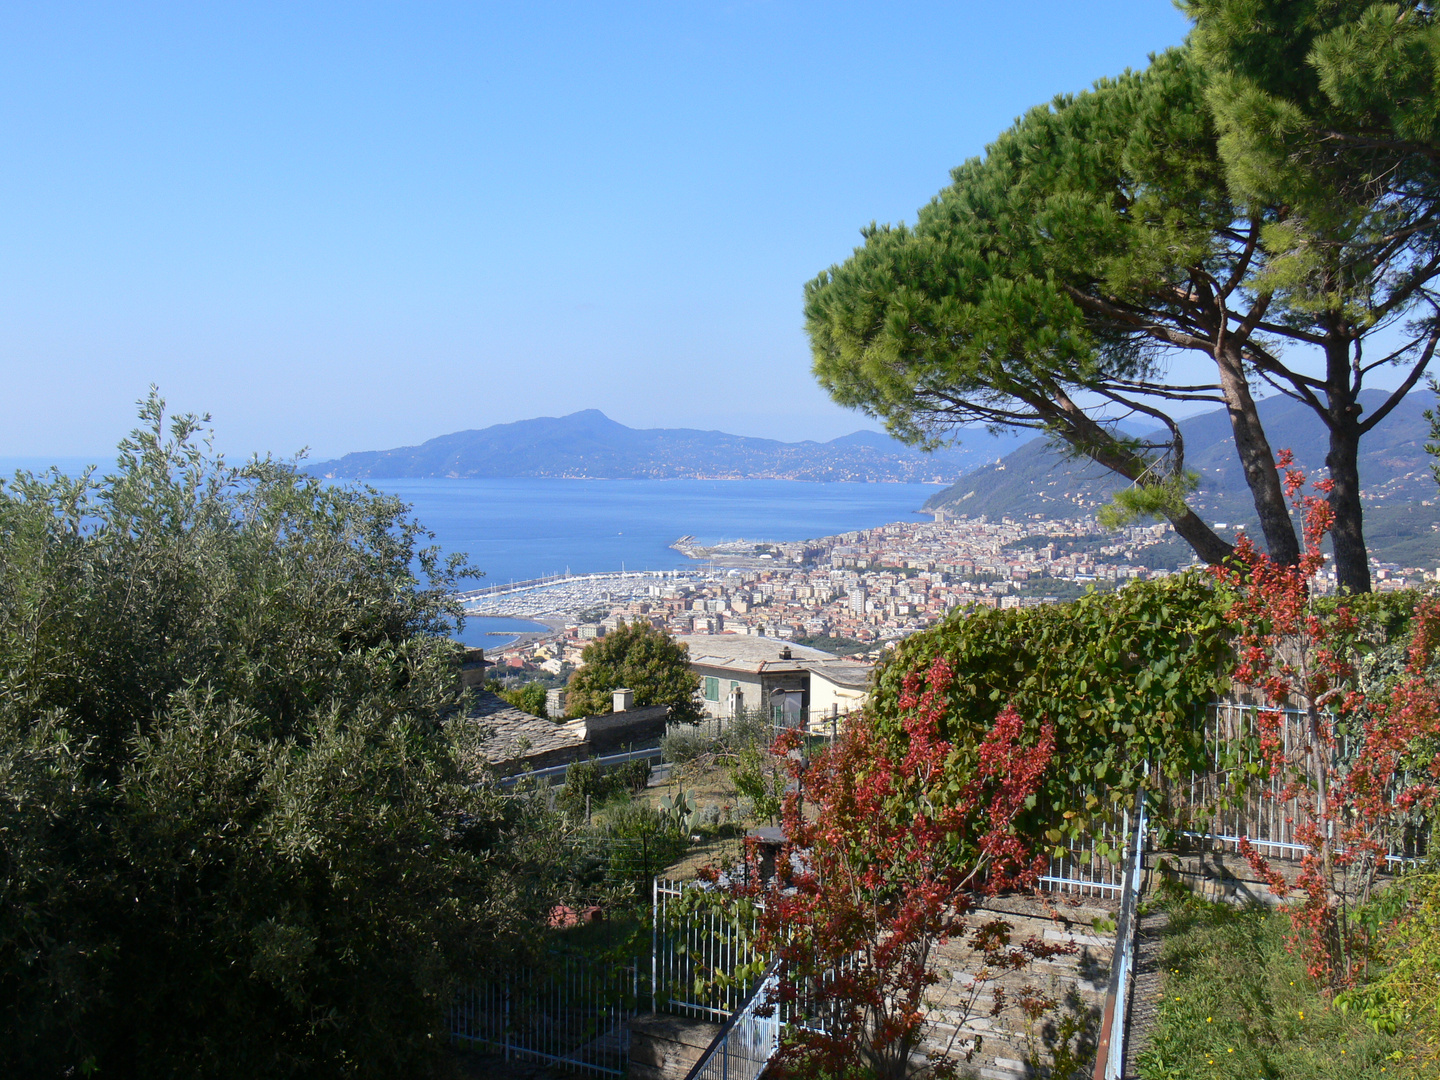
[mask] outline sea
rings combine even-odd
[[[389,479],[372,481],[373,485],[410,503],[415,519],[430,529],[443,553],[464,552],[486,577],[476,584],[497,584],[562,573],[678,569],[697,565],[669,545],[687,534],[706,546],[739,539],[780,542],[811,539],[894,522],[931,520],[918,509],[940,488],[936,485],[887,483],[824,483],[766,480]],[[494,648],[509,643],[492,631],[535,629],[512,620],[470,618],[463,634],[468,643]]]
[[[823,483],[775,480],[596,480],[526,479],[379,479],[368,483],[411,504],[414,518],[434,534],[434,542],[444,554],[463,553],[486,576],[474,585],[496,584],[553,574],[676,569],[696,565],[669,545],[687,534],[705,545],[740,539],[779,542],[811,539],[899,521],[929,521],[918,509],[940,488],[932,484],[870,483]],[[462,635],[467,643],[496,649],[514,639],[497,635],[543,628],[523,620],[470,618]],[[33,458],[0,458],[0,476],[10,476],[17,467],[36,471],[51,463]],[[85,464],[77,458],[52,462],[72,474]]]

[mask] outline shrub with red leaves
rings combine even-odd
[[[1303,516],[1305,549],[1298,566],[1280,566],[1243,538],[1236,544],[1236,565],[1214,570],[1237,594],[1229,615],[1236,627],[1238,660],[1233,678],[1256,689],[1262,700],[1258,715],[1260,751],[1270,779],[1279,780],[1269,797],[1299,806],[1294,836],[1306,849],[1293,885],[1244,837],[1239,849],[1278,896],[1301,893],[1289,911],[1312,977],[1332,990],[1354,984],[1363,971],[1366,945],[1350,916],[1354,903],[1369,896],[1399,812],[1433,808],[1440,793],[1440,696],[1427,675],[1440,635],[1440,602],[1423,599],[1415,611],[1413,644],[1404,678],[1380,699],[1367,701],[1354,686],[1354,642],[1359,620],[1344,601],[1325,611],[1314,602],[1310,583],[1325,561],[1320,545],[1332,522],[1327,479],[1311,485],[1320,495],[1302,494],[1305,481],[1287,450],[1279,455],[1287,495]],[[1352,761],[1340,760],[1336,722],[1346,722],[1360,745]],[[1286,707],[1302,713],[1301,736],[1287,751],[1283,734]]]
[[[1054,730],[1047,722],[1034,743],[1023,742],[1023,722],[1013,709],[1004,710],[979,748],[978,760],[967,780],[957,780],[946,768],[955,750],[941,735],[952,673],[944,660],[936,658],[927,671],[908,675],[901,703],[904,739],[886,738],[864,717],[807,766],[798,758],[799,735],[787,731],[772,749],[791,758],[792,775],[801,783],[805,802],[792,792],[785,809],[786,845],[774,879],[746,886],[763,903],[757,944],[781,960],[779,1004],[787,1017],[811,1017],[817,1024],[793,1027],[772,1067],[776,1076],[899,1077],[910,1072],[928,1028],[925,992],[939,980],[931,962],[937,945],[964,936],[984,964],[959,1008],[969,1012],[995,976],[1069,949],[1033,940],[1015,942],[1004,922],[969,917],[979,897],[1000,889],[1034,885],[1043,861],[1013,824],[1037,789],[1054,752]],[[955,1057],[970,1058],[978,1044],[952,1045],[950,1058],[935,1060],[936,1075],[954,1075]],[[1006,1004],[1004,993],[993,993],[995,1013]]]

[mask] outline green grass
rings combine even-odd
[[[1405,1040],[1377,1033],[1357,1016],[1344,1014],[1327,1003],[1306,973],[1302,961],[1285,947],[1290,921],[1283,912],[1210,903],[1189,897],[1166,900],[1171,922],[1162,951],[1163,997],[1149,1046],[1138,1062],[1144,1080],[1191,1080],[1195,1078],[1302,1080],[1391,1080],[1402,1070]]]

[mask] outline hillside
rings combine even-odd
[[[1424,447],[1430,428],[1422,413],[1434,402],[1429,393],[1408,396],[1361,444],[1359,464],[1366,515],[1367,541],[1378,558],[1408,565],[1434,565],[1440,550],[1440,497]],[[997,462],[984,465],[926,501],[926,510],[942,508],[956,516],[1069,518],[1094,513],[1124,483],[1092,462],[1068,460],[1045,440],[1027,442]],[[1236,525],[1245,525],[1258,540],[1255,512],[1234,451],[1229,422],[1223,409],[1182,421],[1188,465],[1202,480],[1190,503],[1204,519],[1227,526],[1221,534],[1233,536]],[[1325,477],[1326,431],[1310,410],[1286,397],[1261,401],[1259,410],[1274,449],[1291,448],[1302,468],[1311,478]],[[1369,410],[1386,400],[1382,391],[1366,391],[1359,400]]]
[[[786,479],[816,481],[948,482],[989,461],[994,461],[1018,439],[998,439],[981,432],[963,432],[955,445],[927,455],[880,433],[863,430],[825,442],[786,442],[691,429],[631,429],[594,409],[563,417],[545,417],[445,435],[413,447],[351,453],[339,459],[311,465],[307,471],[324,477],[354,479],[440,477],[467,478],[555,477],[609,479],[652,478]]]

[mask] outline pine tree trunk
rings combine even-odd
[[[1124,446],[1069,401],[1058,407],[1044,397],[1025,400],[1040,413],[1058,421],[1072,433],[1066,440],[1098,464],[1133,482],[1138,482],[1149,464],[1145,459]],[[1165,512],[1165,516],[1180,537],[1186,541],[1198,555],[1210,565],[1221,565],[1233,552],[1233,546],[1221,538],[1185,504],[1179,512]]]
[[[1326,462],[1333,485],[1328,499],[1335,518],[1331,533],[1338,587],[1354,594],[1370,593],[1371,577],[1363,532],[1363,507],[1360,497],[1360,483],[1358,474],[1359,412],[1356,404],[1347,402],[1339,409],[1332,408],[1330,447]]]
[[[1294,565],[1299,562],[1300,548],[1272,451],[1259,418],[1257,408],[1245,377],[1242,362],[1237,354],[1217,356],[1220,379],[1227,406],[1236,448],[1258,517],[1268,553],[1273,560],[1282,565]]]
[[[1220,565],[1234,552],[1233,546],[1221,538],[1186,506],[1183,514],[1166,514],[1167,518],[1178,535],[1187,542],[1198,555],[1210,565]]]

